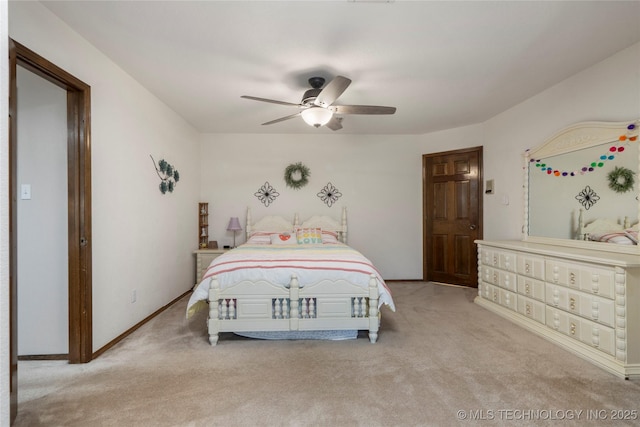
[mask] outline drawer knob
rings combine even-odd
[[[570,303],[569,305],[571,310],[575,310],[576,307],[575,300],[572,296],[572,298],[570,298]]]
[[[571,323],[570,326],[570,333],[571,335],[575,335],[576,333],[576,325],[573,323]]]

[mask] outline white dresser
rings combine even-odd
[[[478,295],[476,303],[516,323],[615,374],[625,378],[640,377],[640,256],[516,241],[478,241]]]

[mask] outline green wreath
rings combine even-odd
[[[616,167],[607,175],[609,188],[618,193],[624,193],[631,190],[635,182],[634,177],[634,173],[630,169],[622,167]]]
[[[310,169],[299,162],[294,164],[291,164],[285,169],[284,178],[286,185],[294,189],[299,189],[305,186],[308,182],[308,178],[310,174]]]

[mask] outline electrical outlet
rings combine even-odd
[[[137,292],[135,289],[132,291],[131,298],[131,303],[135,303],[137,299]]]

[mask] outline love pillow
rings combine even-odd
[[[298,244],[322,244],[322,228],[301,228],[296,230],[296,236]]]
[[[276,245],[288,245],[297,244],[296,236],[291,234],[292,233],[284,232],[286,233],[271,234],[270,236],[271,244]]]

